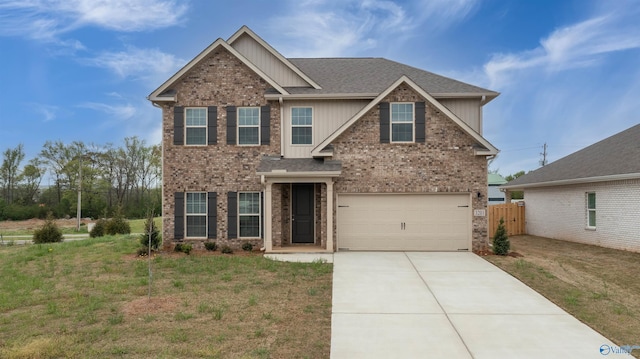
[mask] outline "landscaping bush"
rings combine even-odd
[[[106,232],[107,220],[101,218],[96,221],[95,225],[89,234],[91,238],[101,237],[105,235]]]
[[[154,220],[153,214],[151,212],[145,221],[144,226],[144,234],[140,236],[140,244],[148,249],[148,247],[150,244],[151,250],[158,250],[161,242],[161,237],[157,226]]]
[[[105,229],[105,233],[110,235],[123,234],[130,234],[131,230],[129,222],[125,219],[120,208],[117,208],[113,218],[108,221]]]
[[[193,248],[191,244],[181,243],[177,243],[174,248],[174,251],[177,252],[182,252],[188,255],[189,255]]]
[[[63,234],[56,224],[53,218],[52,214],[49,214],[43,226],[39,229],[34,232],[33,239],[34,244],[36,244],[62,242],[63,238]]]
[[[510,249],[510,245],[504,224],[504,219],[501,217],[500,221],[493,238],[493,250],[494,254],[499,255],[507,255]]]
[[[249,251],[249,252],[253,250],[253,245],[251,243],[247,242],[246,242],[242,244],[242,249],[245,251]]]
[[[215,251],[217,250],[217,246],[216,242],[205,242],[204,245],[206,250],[211,251]]]
[[[222,253],[227,254],[232,254],[233,252],[233,250],[228,245],[224,245],[221,250]]]

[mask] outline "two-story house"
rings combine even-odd
[[[464,250],[484,248],[487,242],[487,157],[496,155],[498,150],[482,136],[482,107],[496,97],[498,93],[382,58],[286,58],[248,28],[244,26],[226,41],[219,38],[148,96],[148,100],[163,110],[163,240],[166,248],[179,241],[191,242],[198,248],[207,240],[238,247],[247,240],[269,252],[302,247],[309,251],[364,250]]]

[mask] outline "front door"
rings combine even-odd
[[[314,243],[314,184],[292,184],[292,243]]]

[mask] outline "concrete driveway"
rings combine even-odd
[[[613,348],[614,344],[519,281],[472,253],[394,252],[339,252],[334,255],[331,358],[523,358],[577,358],[630,357],[625,354],[601,354],[600,349],[607,345]]]

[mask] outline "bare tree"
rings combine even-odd
[[[21,162],[24,160],[25,155],[23,149],[23,145],[21,144],[12,149],[10,148],[3,153],[3,160],[2,165],[0,168],[0,180],[2,181],[4,198],[7,203],[13,203],[14,199],[14,194],[16,186],[20,179],[21,174],[19,170]]]

